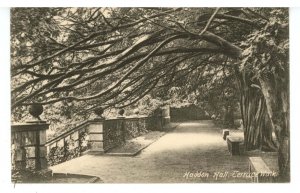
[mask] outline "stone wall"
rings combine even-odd
[[[135,117],[121,117],[110,119],[96,118],[96,119],[87,121],[78,126],[67,131],[52,139],[47,142],[48,154],[48,161],[50,165],[54,165],[82,155],[84,153],[103,153],[110,149],[123,144],[127,140],[134,138],[146,133],[151,130],[163,131],[164,125],[170,123],[170,114],[168,108],[160,110],[159,113],[152,116],[140,116],[136,115]]]
[[[104,125],[104,132],[103,136],[104,144],[104,151],[106,151],[118,145],[120,145],[124,143],[125,142],[124,131],[124,119],[122,118],[120,119],[115,119],[105,120]]]
[[[126,136],[124,136],[126,140],[137,137],[145,133],[150,129],[148,126],[147,121],[148,117],[140,117],[138,118],[130,118],[124,119],[124,126],[125,130],[124,135]]]
[[[134,138],[146,133],[151,130],[153,131],[156,130],[161,131],[163,130],[162,117],[160,116],[154,116],[150,117],[142,116],[137,116],[135,117],[124,117],[113,119],[108,119],[104,121],[104,130],[103,137],[104,147],[104,151],[106,151],[112,148],[122,144],[127,140]]]

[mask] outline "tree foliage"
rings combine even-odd
[[[213,62],[210,58],[217,54],[224,54],[236,57],[240,54],[240,50],[219,36],[224,29],[217,26],[211,29],[216,29],[215,34],[207,31],[201,34],[202,29],[205,25],[200,17],[196,20],[198,14],[210,14],[215,10],[209,9],[144,9],[138,8],[134,9],[102,8],[87,9],[81,8],[57,9],[23,9],[17,8],[12,10],[12,107],[14,108],[34,102],[39,102],[43,104],[50,104],[62,101],[83,101],[88,108],[93,108],[93,104],[108,106],[118,104],[127,105],[138,100],[155,88],[169,85],[195,70],[204,71],[205,66]],[[23,18],[22,22],[14,22],[19,21],[19,17]]]

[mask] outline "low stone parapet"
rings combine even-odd
[[[164,130],[164,126],[169,123],[169,113],[164,110],[162,115],[148,116],[140,116],[138,115],[130,117],[119,116],[116,118],[111,119],[97,118],[96,119],[87,121],[47,141],[49,164],[54,165],[68,160],[86,153],[93,154],[102,154],[110,149],[123,144],[127,140],[134,138],[146,133],[150,130],[155,131],[160,131]]]

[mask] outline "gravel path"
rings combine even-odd
[[[221,131],[215,127],[211,121],[195,121],[193,122],[181,123],[176,129],[168,133],[142,151],[138,156],[132,157],[121,157],[102,155],[86,155],[52,167],[50,168],[55,172],[63,172],[98,176],[106,183],[190,183],[213,182],[221,183],[226,182],[250,182],[248,175],[248,160],[247,156],[230,156],[227,149],[227,144],[222,138]]]

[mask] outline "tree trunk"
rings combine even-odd
[[[271,124],[275,131],[277,138],[279,142],[278,153],[278,157],[279,173],[280,181],[285,182],[290,182],[290,142],[289,119],[289,110],[288,75],[282,76],[277,76],[272,74],[268,74],[268,76],[259,79],[264,97],[265,97],[268,114],[271,121]]]
[[[259,149],[265,151],[276,151],[276,146],[272,138],[272,128],[269,121],[267,114],[266,108],[266,104],[264,98],[256,91],[252,88],[249,88],[249,90],[242,94],[241,98],[242,114],[243,123],[244,131],[244,142],[246,150],[250,150]]]
[[[240,81],[241,95],[240,99],[241,113],[243,122],[244,134],[244,140],[245,150],[250,151],[248,150],[253,150],[257,149],[265,151],[277,151],[276,143],[272,140],[272,129],[270,120],[267,115],[266,102],[262,94],[260,89],[255,87],[252,82],[249,77],[246,73],[242,73],[239,77],[240,77]]]

